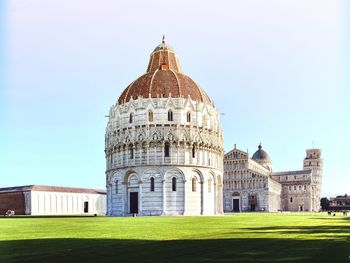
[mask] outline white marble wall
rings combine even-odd
[[[107,205],[108,215],[124,216],[130,214],[130,192],[138,192],[138,210],[140,215],[181,215],[222,214],[222,200],[223,136],[219,120],[220,113],[211,105],[193,101],[189,98],[139,98],[120,105],[111,106],[106,133],[105,149],[106,157]],[[155,180],[155,191],[150,191],[150,181],[153,176]],[[172,188],[172,180],[175,176],[176,180],[176,192]],[[196,180],[194,192],[192,188],[192,178]],[[172,120],[167,119],[170,110],[172,114]],[[167,145],[169,145],[169,157],[166,152]],[[153,118],[149,117],[152,111]],[[209,178],[211,186],[208,186]],[[118,191],[115,190],[118,184]]]
[[[163,192],[164,200],[163,198],[164,206],[164,210],[163,215],[183,215],[185,208],[185,177],[182,172],[176,169],[170,169],[165,172],[164,181],[164,187],[162,188]],[[176,178],[176,191],[173,191],[172,186],[172,178]]]
[[[162,197],[163,193],[163,179],[159,171],[150,169],[143,174],[142,179],[142,201],[141,199],[142,205],[142,210],[145,215],[161,215],[163,212],[163,201]],[[154,192],[151,191],[151,178],[154,178]]]
[[[140,99],[126,103],[122,105],[116,105],[111,108],[109,121],[107,126],[105,142],[106,148],[106,164],[107,170],[120,167],[126,167],[143,165],[172,164],[199,166],[205,166],[222,169],[223,147],[223,135],[219,123],[219,114],[217,110],[210,105],[205,104],[182,98],[158,98],[156,99]],[[164,153],[165,142],[170,144],[170,156],[166,157]],[[173,111],[173,120],[169,122],[168,117],[168,111]],[[187,113],[191,113],[191,120],[187,122]],[[153,120],[149,119],[149,112],[153,112]],[[192,155],[192,147],[195,147],[195,156]],[[130,122],[130,115],[133,114],[132,122]],[[133,150],[133,156],[129,153]]]
[[[121,216],[130,215],[130,192],[139,192],[139,215],[213,215],[222,214],[222,196],[222,189],[222,172],[219,170],[204,168],[182,167],[164,166],[152,167],[140,167],[120,169],[111,172],[107,175],[108,189],[108,215]],[[150,177],[155,177],[155,186],[154,191],[150,191]],[[176,178],[176,192],[172,188],[172,178]],[[195,177],[195,189],[192,188],[192,181]],[[116,184],[118,181],[118,192],[115,191]],[[133,178],[142,178],[142,180],[136,180]]]
[[[282,201],[281,197],[282,191],[282,185],[278,182],[275,181],[270,178],[269,179],[269,184],[268,182],[269,189],[268,194],[269,194],[267,202],[268,204],[268,210],[266,211],[275,212],[276,212],[282,209]]]
[[[31,215],[62,215],[85,214],[106,214],[106,195],[79,193],[54,192],[34,191],[30,191],[30,200],[31,204],[30,207]],[[89,206],[88,213],[84,213],[84,202],[87,201]]]

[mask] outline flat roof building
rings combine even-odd
[[[56,186],[32,185],[26,185],[24,186],[20,186],[0,188],[0,214],[3,215],[9,210],[14,211],[16,215],[62,215],[85,214],[106,214],[106,191],[98,189],[77,188]]]

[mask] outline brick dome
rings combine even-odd
[[[119,105],[125,103],[132,99],[143,98],[155,98],[159,97],[166,98],[171,97],[176,98],[181,97],[186,98],[190,97],[193,101],[199,101],[214,106],[205,91],[201,88],[188,76],[182,73],[177,56],[171,47],[165,42],[163,37],[163,40],[161,44],[157,46],[151,54],[146,74],[143,75],[134,81],[123,91],[118,100]]]

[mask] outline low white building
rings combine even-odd
[[[54,186],[30,185],[26,186],[0,188],[0,213],[5,214],[7,210],[11,210],[15,211],[15,214],[36,215],[69,215],[92,214],[97,214],[101,215],[106,214],[106,191],[102,190],[81,188],[62,187]]]

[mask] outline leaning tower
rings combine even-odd
[[[320,202],[321,188],[322,180],[323,164],[323,160],[321,157],[321,149],[317,149],[313,148],[314,149],[307,149],[306,152],[306,156],[304,159],[304,170],[312,170],[312,175],[310,189],[311,207],[310,211],[319,211],[320,209]]]

